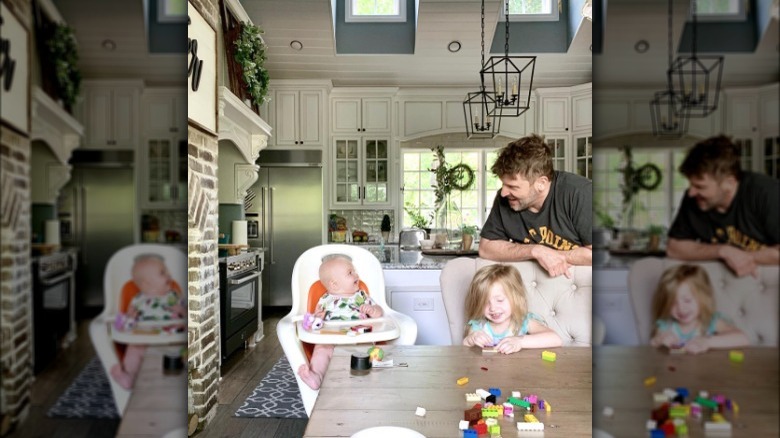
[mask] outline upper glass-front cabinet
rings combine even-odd
[[[371,138],[357,137],[355,138],[338,138],[334,140],[334,156],[335,172],[333,176],[333,204],[340,206],[375,206],[389,203],[389,150],[387,138]]]

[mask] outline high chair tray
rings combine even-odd
[[[177,320],[155,321],[139,321],[134,329],[125,331],[116,329],[111,323],[110,328],[112,339],[117,342],[127,344],[178,344],[187,342],[187,334],[186,330],[179,332],[170,332],[163,329],[166,327],[177,325],[181,325],[185,327],[187,322],[183,319]]]
[[[297,321],[296,325],[298,336],[301,341],[313,344],[350,344],[369,343],[386,341],[398,338],[401,334],[398,326],[394,319],[386,317],[378,318],[348,321],[329,321],[325,322],[322,329],[318,330],[308,331],[303,328],[303,321]],[[350,335],[351,328],[359,325],[371,326],[372,330],[371,332]]]

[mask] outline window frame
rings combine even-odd
[[[157,17],[157,22],[162,23],[177,23],[186,22],[188,17],[186,8],[188,4],[185,0],[185,9],[183,15],[175,15],[171,13],[167,6],[169,5],[172,0],[158,0]]]
[[[394,15],[353,15],[353,6],[357,0],[345,0],[345,22],[350,23],[405,23],[407,20],[406,6],[407,0],[395,0],[398,5],[398,14]]]
[[[696,15],[698,22],[732,22],[747,21],[747,11],[746,0],[730,0],[737,4],[738,12],[720,13],[698,12]],[[691,2],[688,21],[692,23],[694,10],[694,2]],[[702,0],[697,0],[696,4],[701,4]]]
[[[510,10],[509,17],[509,22],[533,22],[560,21],[560,9],[558,0],[542,0],[550,5],[550,13],[530,14],[526,14],[512,13]],[[506,22],[506,14],[505,5],[502,0],[501,9],[499,19],[500,22]]]

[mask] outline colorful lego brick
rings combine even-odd
[[[606,406],[603,410],[603,416],[610,418],[614,416],[614,410],[612,407]]]
[[[472,429],[468,429],[463,431],[463,438],[478,438],[478,435],[476,430]]]
[[[499,350],[495,347],[487,347],[482,349],[482,353],[485,354],[495,354],[499,353]]]
[[[684,404],[685,402],[685,398],[679,394],[673,398],[672,401],[673,403]]]
[[[517,429],[520,431],[544,431],[544,423],[539,422],[535,423],[517,422]]]
[[[699,396],[696,400],[697,403],[704,407],[707,407],[713,409],[717,409],[718,407],[718,403],[712,400]]]
[[[733,412],[735,417],[739,414],[739,406],[736,402],[732,400],[731,403]]]
[[[699,393],[699,397],[704,398],[708,398],[709,396],[709,395],[708,391],[704,390],[701,390]]]
[[[733,350],[729,351],[729,359],[733,362],[738,363],[742,363],[744,360],[744,353],[741,351],[736,350]]]
[[[475,393],[466,393],[465,396],[467,402],[478,402],[482,399]]]
[[[545,409],[545,401],[542,399],[540,399],[538,403],[539,410],[540,409]]]
[[[702,412],[702,406],[695,402],[690,404],[690,411],[692,416],[697,419],[701,418]]]
[[[689,391],[687,388],[683,387],[679,387],[677,388],[676,389],[677,395],[684,397],[688,397],[689,393]]]
[[[492,436],[500,435],[501,431],[500,433],[501,430],[500,426],[496,424],[497,425],[488,426],[488,433]]]
[[[482,418],[481,411],[481,409],[473,408],[464,411],[464,420],[471,422],[475,422]]]
[[[554,352],[546,351],[546,350],[542,352],[542,359],[549,362],[555,362],[558,355]]]
[[[535,423],[540,421],[532,414],[525,414],[524,417],[525,422],[530,423]]]
[[[497,404],[492,407],[499,413],[499,416],[503,416],[504,414],[504,408],[502,404]]]
[[[670,388],[664,388],[663,390],[663,394],[669,399],[671,399],[677,396],[677,392],[674,390]]]
[[[469,382],[469,378],[467,377],[464,377],[460,378],[456,381],[458,385],[462,386]]]
[[[521,392],[519,391],[512,391],[512,392],[511,396],[517,398],[521,398]]]
[[[498,401],[497,400],[496,396],[491,394],[492,395],[488,395],[485,399],[485,402],[488,403],[494,404]]]
[[[483,400],[485,400],[488,396],[492,395],[488,392],[481,388],[477,389],[476,388],[475,393]]]
[[[723,394],[712,395],[711,399],[719,404],[724,404],[726,400],[726,398]]]
[[[653,376],[646,378],[644,381],[644,385],[646,386],[650,386],[656,383],[656,379],[657,380],[655,376]]]
[[[469,427],[469,421],[463,420],[462,419],[459,423],[459,430],[467,430]]]
[[[683,423],[684,424],[676,424],[675,427],[675,431],[676,435],[680,437],[687,436],[688,434],[688,428],[687,424]]]
[[[547,401],[545,401],[545,410],[548,414],[549,413],[552,411],[552,407],[550,403]]]
[[[714,422],[723,423],[721,422],[726,422],[726,420],[722,415],[718,413],[714,413],[712,416],[712,421]]]
[[[727,422],[712,422],[708,421],[704,423],[705,434],[708,432],[731,432],[732,428],[731,423]]]
[[[664,432],[667,437],[672,436],[674,436],[675,430],[675,424],[670,421],[666,421],[660,427]]]
[[[514,397],[509,397],[507,401],[513,405],[525,408],[525,409],[529,409],[531,404],[524,400],[519,399]]]
[[[531,413],[535,413],[536,411],[536,404],[531,404],[530,407],[530,411]]]
[[[656,409],[652,410],[651,417],[653,419],[659,423],[663,423],[668,419],[669,415],[669,408],[667,404],[665,404],[660,407]]]
[[[538,400],[538,396],[536,394],[532,394],[528,396],[527,401],[528,401],[533,404],[536,404]]]
[[[508,403],[504,403],[503,406],[504,412],[504,416],[513,416],[514,412],[514,407],[512,404]]]
[[[484,424],[477,424],[474,428],[477,432],[478,435],[482,435],[487,434],[487,425],[483,423]]]
[[[426,413],[426,409],[422,407],[417,407],[416,410],[415,415],[422,417],[424,417]]]
[[[647,420],[646,425],[646,429],[647,431],[651,431],[657,428],[657,422],[654,420]]]
[[[491,406],[491,407],[482,409],[481,414],[483,418],[495,418],[499,416],[499,415],[498,411]]]
[[[665,432],[661,429],[656,428],[650,431],[650,438],[665,438],[666,436]]]
[[[488,418],[484,421],[486,425],[490,428],[490,426],[496,425],[498,424],[498,420],[495,418]]]
[[[497,397],[499,397],[501,396],[501,392],[500,388],[489,388],[488,391],[491,394]]]
[[[655,403],[664,403],[669,401],[669,399],[665,394],[661,393],[654,393],[653,395],[653,399]]]
[[[686,405],[678,405],[676,406],[672,406],[669,411],[669,416],[673,418],[684,418],[689,416],[690,412],[690,407]]]

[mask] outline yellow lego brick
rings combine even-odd
[[[739,407],[737,403],[735,401],[731,400],[732,409],[735,417],[736,416],[739,414]]]
[[[539,420],[532,414],[525,414],[524,417],[525,422],[534,423],[539,422]]]
[[[462,386],[469,382],[469,378],[467,377],[462,377],[457,380],[457,384]]]
[[[543,351],[542,354],[542,358],[543,360],[551,362],[555,362],[557,357],[556,353],[548,351]]]
[[[726,422],[726,420],[721,414],[716,412],[717,413],[713,413],[712,417],[712,421],[718,423]]]
[[[552,407],[550,403],[546,400],[545,401],[545,409],[547,413],[550,413],[552,411]]]
[[[646,386],[650,386],[656,383],[656,379],[657,380],[655,376],[653,376],[646,378],[644,381],[644,385]]]
[[[732,350],[730,351],[729,352],[729,359],[733,362],[740,363],[744,361],[744,353],[741,351],[736,350]]]

